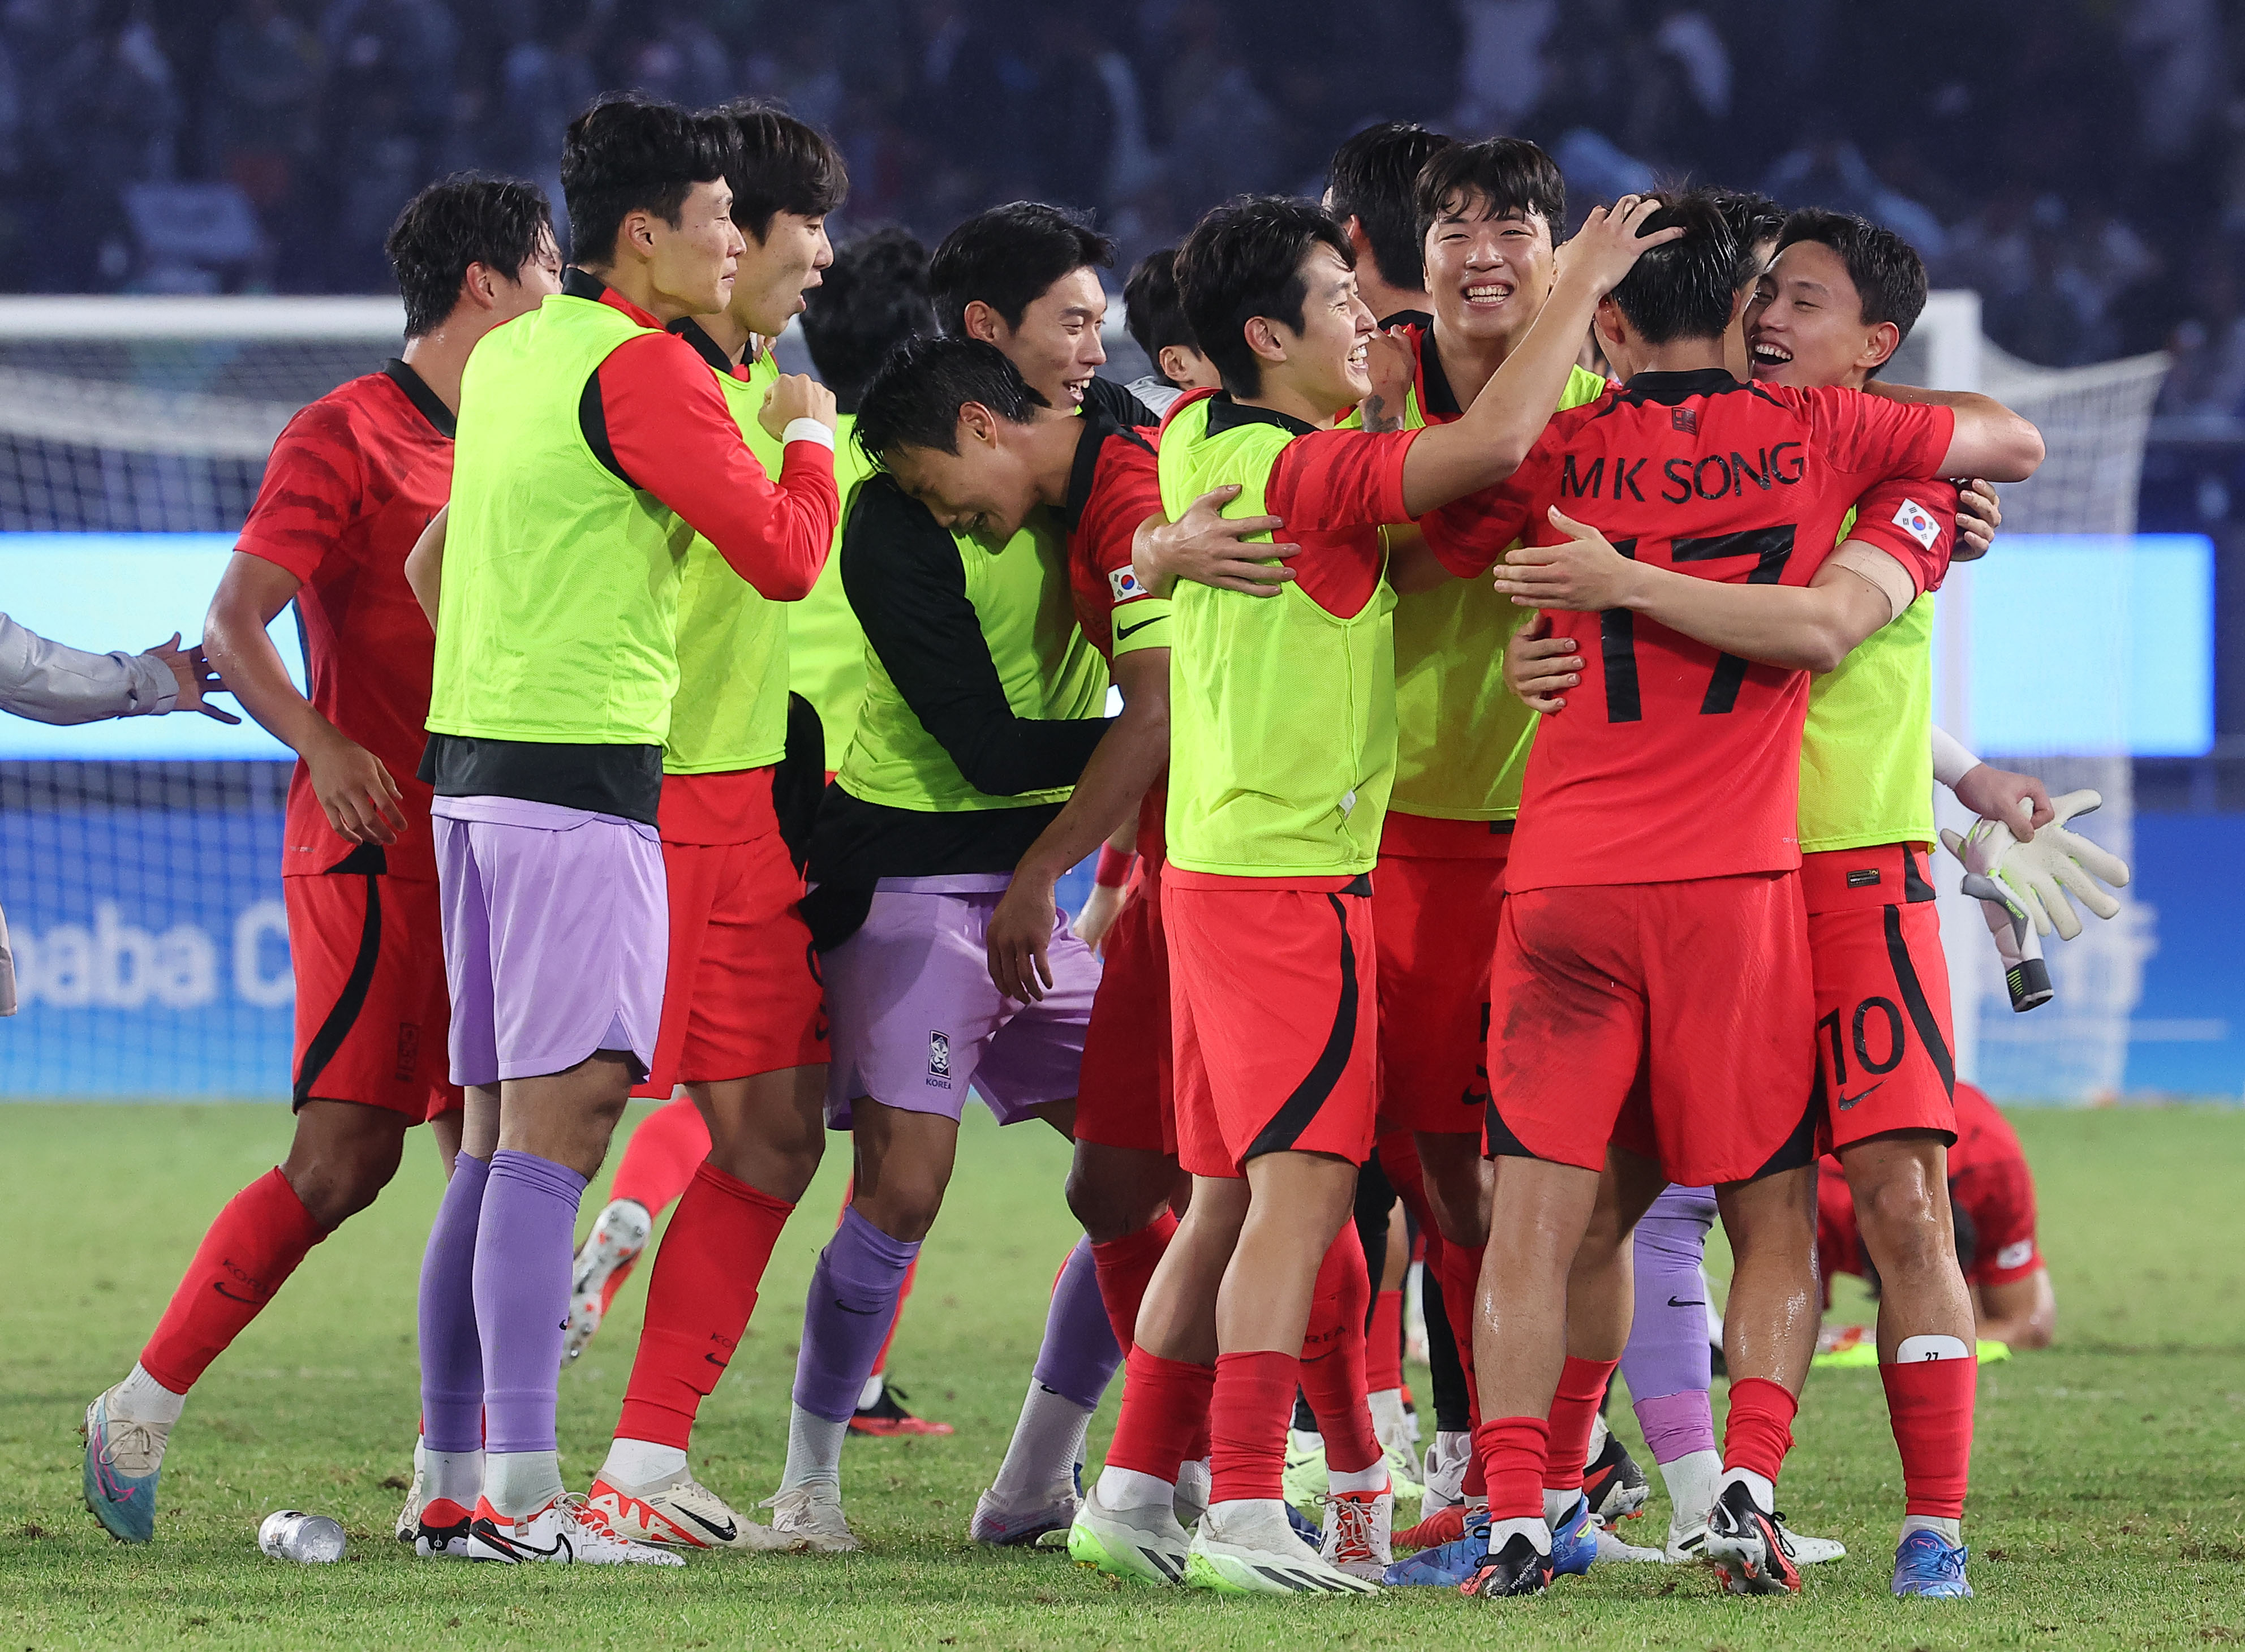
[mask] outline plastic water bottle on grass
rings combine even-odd
[[[342,1559],[347,1544],[344,1528],[331,1518],[291,1510],[281,1510],[269,1514],[260,1527],[259,1545],[263,1553],[274,1558],[308,1563],[331,1563]]]

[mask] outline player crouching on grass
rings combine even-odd
[[[1841,389],[1742,385],[1725,367],[1742,252],[1719,198],[1702,191],[1678,198],[1658,219],[1691,233],[1642,262],[1597,314],[1599,343],[1627,382],[1596,405],[1559,415],[1512,483],[1425,524],[1430,543],[1456,572],[1473,574],[1503,554],[1502,591],[1540,596],[1553,580],[1533,571],[1590,564],[1631,595],[1580,605],[1605,611],[1573,713],[1540,726],[1529,760],[1492,980],[1489,1143],[1497,1175],[1476,1332],[1492,1521],[1485,1563],[1464,1590],[1482,1598],[1541,1592],[1550,1578],[1551,1463],[1575,1461],[1630,1324],[1629,1229],[1668,1181],[1713,1187],[1738,1262],[1725,1330],[1732,1383],[1725,1473],[1704,1549],[1740,1593],[1799,1589],[1771,1501],[1813,1345],[1813,1161],[1822,1104],[1813,1098],[1813,988],[1798,845],[1800,737],[1813,658],[1848,623],[1860,640],[1914,599],[1940,565],[1920,537],[1832,551],[1845,512],[1883,481],[1969,472],[2018,480],[2042,457],[2033,428],[1982,397],[1940,407]],[[1763,604],[1771,639],[1744,656],[1694,639],[1671,615],[1747,599]],[[1558,512],[1562,504],[1607,525],[1633,557]],[[1522,534],[1562,545],[1496,549]],[[1660,614],[1636,612],[1656,590]]]
[[[681,680],[676,638],[682,582],[697,533],[766,599],[798,599],[815,581],[833,534],[832,396],[805,378],[781,377],[768,392],[759,418],[786,448],[777,484],[752,454],[711,369],[667,324],[727,309],[743,246],[727,182],[728,125],[627,96],[598,102],[569,127],[561,163],[577,265],[539,310],[485,340],[469,362],[443,559],[417,567],[416,592],[437,603],[437,658],[424,774],[431,780],[451,1013],[452,1077],[470,1088],[462,1156],[431,1234],[421,1299],[424,1418],[430,1456],[445,1453],[458,1479],[431,1491],[462,1501],[484,1447],[468,1547],[471,1559],[680,1564],[677,1555],[620,1539],[562,1490],[553,1422],[577,1205],[627,1098],[654,1058],[668,948],[668,904],[660,834],[663,751]]]
[[[282,870],[295,989],[293,1140],[285,1162],[235,1196],[213,1224],[132,1373],[87,1408],[85,1489],[88,1506],[120,1540],[149,1541],[164,1452],[189,1387],[268,1303],[312,1247],[373,1201],[397,1170],[407,1130],[427,1120],[449,1167],[460,1144],[460,1092],[444,1080],[440,1031],[448,1015],[428,788],[414,776],[430,696],[433,638],[404,577],[407,552],[450,489],[463,369],[477,341],[558,290],[560,264],[545,197],[530,184],[463,176],[424,189],[393,226],[386,247],[405,302],[404,355],[320,398],[295,415],[279,439],[207,620],[207,653],[245,710],[298,754],[287,806]],[[296,689],[265,627],[292,600],[305,639],[310,698]],[[437,1543],[465,1547],[465,1507]],[[400,1527],[409,1540],[419,1520],[417,1489]]]
[[[823,1156],[825,1015],[808,930],[796,910],[804,888],[774,809],[774,782],[789,731],[789,613],[798,586],[758,571],[751,585],[698,534],[687,553],[677,615],[678,689],[671,708],[659,817],[668,904],[668,965],[650,1074],[635,1093],[666,1098],[682,1082],[709,1129],[711,1146],[682,1195],[654,1262],[641,1338],[614,1440],[587,1500],[617,1536],[686,1549],[784,1547],[792,1541],[736,1513],[688,1472],[686,1451],[700,1402],[716,1386],[749,1322],[772,1249]],[[775,481],[785,473],[782,443],[758,422],[779,373],[770,348],[833,259],[824,222],[847,194],[843,158],[824,137],[787,115],[749,105],[717,112],[729,139],[726,178],[743,245],[727,308],[670,324],[706,362],[743,439]]]
[[[1174,518],[1214,487],[1240,484],[1233,515],[1276,514],[1302,545],[1285,592],[1267,599],[1194,584],[1177,585],[1171,622],[1171,771],[1165,870],[1180,1159],[1195,1178],[1190,1210],[1162,1259],[1137,1317],[1137,1361],[1109,1462],[1085,1507],[1118,1572],[1232,1593],[1372,1593],[1387,1560],[1393,1494],[1372,1425],[1326,1433],[1330,1488],[1324,1556],[1308,1555],[1286,1520],[1280,1490],[1285,1434],[1318,1271],[1350,1210],[1373,1128],[1375,970],[1368,887],[1394,768],[1394,681],[1385,528],[1505,478],[1550,416],[1597,301],[1639,256],[1638,203],[1590,214],[1543,316],[1462,418],[1436,429],[1379,434],[1332,428],[1366,393],[1374,318],[1357,295],[1347,240],[1312,202],[1260,197],[1231,203],[1204,218],[1180,252],[1177,272],[1188,321],[1228,388],[1181,400],[1164,427],[1159,458],[1164,504]],[[1177,1472],[1204,1425],[1212,1445],[1212,1500],[1189,1544],[1172,1512]]]

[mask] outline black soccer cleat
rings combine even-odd
[[[1516,1532],[1508,1539],[1501,1549],[1485,1557],[1473,1575],[1458,1588],[1462,1595],[1470,1598],[1491,1599],[1543,1594],[1549,1587],[1553,1574],[1551,1556],[1538,1552],[1526,1535]]]
[[[1610,1529],[1618,1520],[1641,1516],[1649,1495],[1647,1478],[1618,1437],[1610,1432],[1604,1447],[1585,1469],[1582,1490],[1593,1514]]]
[[[1778,1517],[1758,1507],[1745,1484],[1734,1483],[1726,1487],[1710,1513],[1701,1558],[1713,1564],[1730,1593],[1744,1594],[1800,1594],[1801,1577]]]

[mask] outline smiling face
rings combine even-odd
[[[1528,330],[1548,297],[1555,275],[1555,254],[1549,224],[1539,213],[1490,217],[1487,198],[1475,194],[1447,200],[1428,229],[1424,247],[1428,287],[1439,327],[1445,335],[1478,342],[1514,343]]]
[[[649,309],[666,322],[685,315],[717,314],[726,308],[733,291],[744,240],[729,216],[732,190],[722,179],[692,185],[682,202],[675,227],[653,213],[638,211],[627,215],[620,240],[630,241],[647,262],[654,301]]]
[[[948,531],[970,533],[996,545],[1011,538],[1041,502],[1037,476],[1020,437],[1028,427],[1014,426],[979,403],[968,403],[960,409],[955,455],[918,446],[901,446],[881,454],[882,464],[904,492],[925,504],[938,523]]]
[[[822,283],[823,273],[834,261],[824,217],[807,217],[781,210],[774,214],[763,241],[747,235],[729,307],[730,316],[750,332],[765,338],[777,338],[791,318],[804,309],[804,295]]]
[[[1299,271],[1304,285],[1303,324],[1299,333],[1284,321],[1258,316],[1248,322],[1245,335],[1263,362],[1262,400],[1280,388],[1330,417],[1361,401],[1372,387],[1367,367],[1367,342],[1378,325],[1374,315],[1359,295],[1356,275],[1339,253],[1323,242],[1314,242],[1306,254]]]
[[[987,304],[978,301],[967,306],[966,320],[967,334],[998,345],[1028,382],[1052,406],[1064,410],[1082,404],[1086,387],[1107,358],[1100,336],[1108,301],[1095,268],[1083,265],[1060,278],[1025,308],[1018,326],[1010,326]]]
[[[1862,387],[1870,369],[1886,361],[1900,341],[1899,330],[1892,322],[1866,323],[1859,295],[1838,252],[1820,242],[1802,240],[1787,247],[1760,279],[1746,315],[1746,334],[1753,376],[1758,382],[1801,387]]]

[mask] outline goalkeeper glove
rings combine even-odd
[[[1978,874],[1968,873],[1962,884],[1962,892],[1979,900],[2004,966],[2004,980],[2013,1011],[2021,1014],[2048,1001],[2054,992],[2039,938],[2024,909],[2015,904],[2006,887]]]
[[[2120,902],[2098,885],[2099,880],[2116,888],[2126,886],[2132,876],[2128,864],[2090,840],[2066,829],[2066,821],[2099,808],[2102,800],[2094,790],[2080,790],[2053,799],[2053,818],[2027,842],[2019,843],[2004,823],[1983,817],[1963,839],[1944,828],[1942,840],[1971,872],[2002,882],[2041,937],[2054,932],[2068,941],[2080,935],[2082,924],[2067,896],[2079,900],[2098,917],[2109,919],[2120,911]]]

